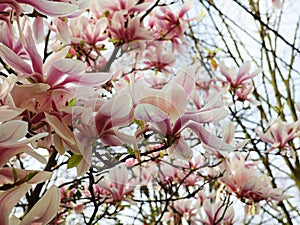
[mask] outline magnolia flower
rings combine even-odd
[[[290,196],[283,195],[283,189],[277,188],[272,188],[270,182],[270,178],[265,174],[257,175],[257,171],[250,165],[245,162],[244,158],[239,156],[235,155],[235,157],[228,159],[225,163],[221,168],[225,170],[224,176],[220,178],[220,181],[226,185],[227,190],[231,193],[235,194],[237,198],[241,199],[244,202],[249,205],[255,204],[259,202],[264,200],[269,204],[274,207],[273,201],[282,201]]]
[[[197,211],[197,204],[198,202],[196,201],[192,203],[191,199],[182,199],[174,202],[174,206],[173,207],[175,212],[178,213],[181,219],[181,220],[185,220],[189,222],[190,224],[194,225],[198,224],[196,223]]]
[[[100,139],[104,144],[114,146],[121,145],[125,143],[133,143],[134,141],[133,137],[129,136],[117,130],[120,127],[129,125],[133,120],[133,105],[131,96],[127,93],[122,93],[117,95],[110,100],[104,103],[99,109],[96,115],[95,120],[95,125]]]
[[[203,209],[205,217],[205,219],[199,219],[199,221],[205,225],[214,225],[229,224],[227,225],[233,224],[234,214],[234,210],[232,206],[228,207],[221,202],[216,202],[212,203],[209,199],[205,199],[203,205]]]
[[[280,9],[282,6],[282,4],[280,0],[272,0],[272,4],[275,8]]]
[[[231,88],[235,89],[240,87],[247,83],[251,79],[256,76],[261,72],[261,69],[258,69],[253,72],[254,73],[249,74],[250,66],[250,61],[246,61],[239,69],[237,73],[235,70],[236,69],[227,69],[224,63],[225,62],[220,62],[219,68],[222,75],[225,76],[225,80],[222,80],[224,83],[229,84]]]
[[[138,90],[140,85],[135,85],[132,90],[137,106],[135,109],[135,118],[149,123],[150,124],[136,133],[137,138],[143,130],[150,130],[158,132],[162,139],[166,139],[167,143],[171,146],[170,152],[179,157],[189,160],[192,156],[192,151],[180,133],[187,128],[190,128],[199,138],[203,143],[212,147],[213,146],[220,150],[230,150],[232,147],[208,132],[202,125],[202,124],[220,120],[226,116],[226,112],[224,107],[224,103],[221,99],[220,95],[211,96],[207,101],[209,103],[197,111],[189,112],[185,112],[185,108],[187,103],[187,98],[189,93],[186,89],[193,88],[194,82],[190,82],[190,78],[188,75],[188,79],[183,79],[183,78],[172,80],[160,90],[157,90],[149,88],[144,88],[144,92],[138,93],[134,90]],[[181,75],[186,75],[188,74],[182,73]]]
[[[152,32],[149,31],[145,28],[143,26],[141,22],[139,17],[136,16],[132,18],[128,17],[126,21],[122,13],[118,11],[118,12],[114,13],[114,14],[111,21],[111,25],[110,25],[108,30],[110,38],[115,42],[128,43],[133,41],[144,40],[151,40],[152,38]]]
[[[126,194],[127,193],[132,191],[132,187],[128,187],[129,179],[128,181],[129,177],[128,171],[125,165],[124,164],[120,164],[109,170],[109,172],[108,177],[103,180],[100,180],[97,185],[101,188],[108,192],[110,194],[114,201],[119,201],[123,200]]]
[[[269,126],[265,133],[262,133],[260,130],[256,129],[256,132],[261,139],[263,141],[272,145],[271,146],[266,152],[269,152],[277,148],[280,150],[288,149],[290,150],[293,157],[295,156],[294,150],[293,149],[289,144],[288,142],[293,140],[295,138],[300,136],[299,123],[300,122],[292,122],[294,123],[284,122],[278,118],[278,119],[271,121]]]
[[[25,79],[29,77],[36,83],[44,83],[50,85],[50,87],[58,87],[66,89],[65,85],[71,83],[79,85],[97,85],[104,83],[110,79],[111,75],[107,73],[85,73],[85,67],[84,63],[78,60],[63,58],[66,54],[68,49],[65,49],[58,53],[52,55],[52,57],[47,58],[46,62],[43,65],[42,59],[38,52],[33,40],[32,33],[30,28],[28,28],[25,37],[26,45],[25,49],[27,53],[30,58],[32,67],[19,56],[3,44],[0,44],[0,55],[7,64],[14,69],[21,75],[23,75]]]
[[[174,13],[174,12],[175,11],[168,7],[160,7],[160,12],[158,12],[151,18],[150,22],[150,26],[155,28],[156,29],[155,38],[158,39],[171,40],[174,45],[175,43],[179,41],[175,39],[179,39],[184,40],[183,35],[185,30],[187,26],[187,19],[184,19],[184,15],[192,8],[193,2],[194,1],[187,1],[181,8],[178,12]]]
[[[190,160],[193,154],[191,149],[181,134],[184,129],[189,128],[195,133],[204,144],[216,149],[228,151],[233,149],[232,146],[224,142],[206,130],[201,124],[217,121],[223,118],[226,114],[223,103],[220,100],[220,96],[216,95],[207,105],[198,111],[194,112],[187,112],[180,115],[177,110],[172,118],[170,115],[171,111],[164,111],[152,104],[145,103],[138,105],[135,109],[135,118],[149,123],[149,125],[146,129],[158,132],[158,134],[165,138],[168,144],[172,146],[171,153],[178,157]],[[177,87],[173,89],[173,92],[176,97],[176,92],[181,88],[178,84],[170,84]],[[156,103],[164,102],[164,98],[160,99],[157,99],[157,101],[153,101],[156,105],[160,105]],[[172,106],[176,106],[181,101],[175,100]],[[149,98],[149,103],[153,102]]]
[[[174,64],[176,60],[175,55],[171,54],[168,52],[163,52],[163,48],[160,44],[156,46],[152,46],[148,47],[145,56],[145,60],[142,62],[147,65],[146,66],[145,69],[153,68],[157,71],[165,72],[169,73],[171,72],[169,67],[173,65],[175,65]]]
[[[138,13],[146,11],[147,9],[150,5],[151,4],[147,2],[141,3],[137,0],[104,0],[100,1],[96,0],[91,0],[90,3],[90,8],[94,14],[95,18],[99,18],[103,16],[104,13],[110,20],[113,16],[115,12],[120,12],[125,16],[130,15],[134,13]]]

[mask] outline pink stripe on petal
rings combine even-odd
[[[28,64],[20,57],[14,52],[10,49],[4,45],[0,43],[0,55],[5,62],[12,68],[19,72],[20,72],[24,74],[30,74],[33,72],[29,64]]]

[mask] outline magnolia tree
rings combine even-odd
[[[299,224],[300,161],[298,157],[300,129],[298,119],[300,108],[296,94],[299,87],[299,71],[294,64],[299,56],[300,50],[296,47],[299,39],[297,22],[293,38],[286,38],[280,26],[285,14],[285,4],[279,1],[216,1],[104,0],[39,0],[0,0],[0,179],[0,224],[186,224]],[[231,10],[246,19],[247,27],[233,16]]]

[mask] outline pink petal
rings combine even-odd
[[[17,79],[17,76],[11,74],[6,78],[5,78],[3,82],[0,86],[1,87],[0,90],[0,99],[4,99],[7,95],[12,89],[14,86]]]
[[[194,75],[196,71],[195,68],[190,68],[192,69],[186,68],[184,70],[180,70],[176,75],[173,80],[174,81],[185,89],[187,95],[190,95],[193,90],[195,86],[195,79]]]
[[[204,127],[197,123],[193,122],[192,122],[187,126],[192,129],[194,133],[198,136],[202,143],[214,149],[222,151],[233,151],[234,149],[231,145],[227,144],[223,139],[219,138],[207,131]]]
[[[280,9],[282,6],[282,4],[280,0],[272,0],[272,3],[275,8]]]
[[[173,151],[173,154],[177,157],[181,159],[188,160],[188,161],[191,160],[192,156],[193,156],[193,152],[190,147],[187,143],[182,136],[177,140],[176,140],[172,147],[171,147]]]
[[[28,123],[24,121],[18,120],[14,120],[16,121],[9,121],[0,125],[0,143],[2,144],[5,142],[16,142],[23,138],[24,138],[28,131]]]
[[[274,140],[272,136],[271,136],[269,131],[266,133],[265,134],[260,131],[261,130],[256,129],[256,132],[258,136],[259,136],[262,141],[269,143],[272,143],[270,144],[274,143]]]
[[[79,85],[88,86],[95,86],[103,84],[110,80],[112,76],[112,74],[108,73],[103,73],[98,72],[94,73],[84,73],[80,75],[74,76],[76,75],[70,76],[69,76],[60,84],[63,85],[67,83],[74,83]]]
[[[17,187],[10,189],[6,191],[0,191],[0,224],[3,225],[7,225],[9,224],[9,220],[8,219],[12,209],[19,201],[21,197],[23,197],[27,191],[31,188],[31,185],[26,183],[23,184]]]
[[[1,178],[0,185],[7,184],[12,184],[15,182],[14,177],[14,173],[13,171],[14,169],[17,175],[17,180],[20,180],[31,173],[37,172],[37,171],[31,170],[18,169],[18,168],[5,167],[0,169],[0,176]],[[33,184],[35,184],[43,182],[50,179],[52,176],[52,172],[38,171],[39,172],[31,179],[28,182],[28,183]],[[5,182],[2,182],[4,178]]]
[[[162,135],[166,136],[171,134],[171,125],[169,117],[169,115],[158,108],[152,105],[148,104],[141,104],[136,107],[134,115],[136,119],[141,120],[146,122],[150,122],[152,123],[154,128]]]
[[[224,133],[223,135],[224,141],[229,144],[230,144],[233,139],[234,141],[235,128],[233,123],[231,122],[227,122],[224,127],[223,129]]]
[[[59,189],[55,186],[53,186],[49,189],[48,189],[44,196],[41,198],[25,216],[20,224],[21,225],[30,225],[35,223],[46,224],[50,222],[56,215],[57,214],[60,202],[60,193]]]
[[[7,106],[0,106],[0,121],[2,122],[6,121],[11,120],[17,116],[22,113],[22,110],[17,110],[9,109],[9,107]]]
[[[121,164],[120,164],[111,169],[110,168],[109,174],[109,178],[113,184],[116,189],[121,193],[122,192],[124,192],[125,185],[128,183],[128,171],[125,165],[123,163]]]
[[[62,119],[56,117],[55,115],[51,115],[45,112],[46,120],[54,131],[62,138],[66,141],[68,141],[71,145],[75,145],[75,141],[73,132],[70,129],[65,123],[65,122],[61,120]]]
[[[65,44],[69,44],[71,41],[70,33],[69,30],[68,23],[67,19],[63,18],[64,19],[58,18],[56,22],[56,24],[57,32],[59,36],[61,41]]]
[[[56,2],[44,0],[38,0],[40,1],[34,0],[18,0],[19,3],[23,3],[28,4],[32,6],[38,11],[46,15],[51,16],[58,17],[67,15],[72,13],[79,8],[76,5],[62,2]]]
[[[227,81],[227,82],[232,83],[233,81],[234,76],[235,75],[231,74],[230,73],[226,67],[223,61],[221,61],[219,65],[219,67],[221,74],[225,76]]]
[[[182,18],[186,12],[190,10],[191,9],[193,5],[193,1],[191,0],[190,0],[187,2],[182,6],[178,15],[179,18]]]
[[[131,122],[132,118],[133,105],[131,97],[128,93],[124,93],[126,94],[119,94],[101,106],[95,118],[97,131],[100,133],[105,129],[109,129],[113,127],[126,125]]]
[[[251,78],[251,77],[248,73],[250,69],[251,66],[250,61],[246,61],[239,69],[239,71],[237,73],[236,79],[235,83],[238,85],[245,81],[246,80]]]
[[[87,147],[88,146],[84,146],[85,148],[85,149],[84,153],[83,158],[80,162],[76,167],[77,171],[77,176],[82,176],[90,169],[92,160],[92,150],[91,146]]]
[[[43,64],[41,56],[39,54],[35,45],[35,43],[32,36],[32,31],[30,27],[28,27],[26,33],[25,38],[26,44],[25,48],[27,52],[28,53],[32,63],[32,65],[34,72],[36,72],[40,74],[43,74]]]
[[[32,29],[33,27],[33,36],[35,40],[35,41],[39,43],[43,41],[44,37],[44,22],[43,17],[39,16],[35,18],[33,24]]]
[[[84,63],[78,60],[72,59],[59,59],[61,60],[54,61],[47,74],[46,83],[50,84],[51,85],[57,84],[58,81],[63,78],[63,75],[67,75],[65,74],[72,75],[77,75],[81,74],[85,71],[85,67]]]
[[[31,74],[32,72],[32,70],[28,64],[20,57],[14,52],[10,49],[4,45],[0,43],[0,55],[2,58],[10,67],[23,74]]]
[[[33,149],[26,145],[22,145],[24,146],[18,147],[11,146],[14,148],[9,148],[3,149],[2,145],[0,148],[0,167],[4,166],[9,160],[12,157],[18,154],[22,153],[26,153],[30,155],[41,162],[42,163],[47,163],[47,160],[41,155],[40,155],[33,150]]]
[[[65,58],[65,57],[67,54],[70,48],[71,47],[66,47],[61,50],[57,52],[51,54],[46,60],[44,64],[44,71],[47,75],[53,63],[58,60]]]

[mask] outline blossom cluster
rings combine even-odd
[[[182,55],[188,43],[184,35],[191,20],[187,15],[192,6],[192,1],[187,2],[174,12],[171,6],[150,0],[141,1],[133,0],[90,0],[68,1],[0,0],[0,60],[1,64],[0,101],[0,192],[1,224],[61,223],[70,213],[69,209],[73,209],[79,214],[84,214],[93,202],[97,212],[100,201],[103,212],[116,214],[124,209],[123,203],[136,204],[139,190],[148,198],[153,197],[146,193],[151,182],[154,191],[165,191],[164,195],[172,204],[161,204],[166,207],[162,221],[172,221],[177,225],[182,219],[194,224],[234,224],[234,210],[232,196],[248,204],[259,204],[262,200],[270,203],[282,201],[288,197],[280,188],[272,188],[266,175],[257,175],[257,170],[246,163],[242,150],[248,140],[236,144],[234,137],[234,124],[223,126],[223,136],[213,131],[211,124],[218,124],[227,117],[226,94],[232,94],[235,100],[257,105],[251,97],[253,90],[253,78],[259,75],[260,69],[250,74],[250,61],[240,66],[238,73],[228,69],[222,61],[214,79],[202,81],[198,65],[177,68],[177,55]],[[273,145],[266,151],[290,149],[289,142],[300,135],[298,123],[291,124],[278,120],[272,123],[266,132],[256,131],[263,142]],[[62,186],[53,179],[56,170],[64,169],[65,163],[69,169],[75,167],[77,179],[85,179],[88,175],[88,182]],[[23,210],[24,215],[10,214],[23,200],[25,195],[27,205]],[[26,168],[22,163],[30,158],[42,168],[34,170]],[[100,162],[104,172],[90,174],[96,168],[95,161]],[[206,188],[207,183],[215,184],[217,191],[211,194]],[[52,186],[46,190],[40,188],[46,183]],[[58,157],[63,157],[63,163],[58,163]],[[197,139],[197,144],[193,146],[192,141]],[[201,148],[197,153],[195,146]],[[181,192],[186,194],[180,199]],[[106,151],[102,156],[99,151]]]

